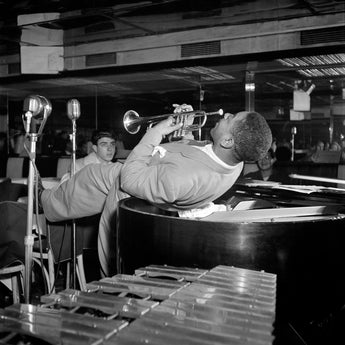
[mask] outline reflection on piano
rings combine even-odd
[[[118,271],[124,273],[133,273],[135,268],[152,262],[177,266],[200,267],[209,268],[219,264],[269,272],[277,275],[277,328],[281,335],[288,329],[289,334],[295,333],[306,341],[324,341],[334,334],[330,319],[340,313],[345,302],[345,190],[316,186],[315,188],[299,186],[263,185],[243,183],[239,182],[216,202],[226,203],[232,211],[212,215],[201,220],[178,218],[176,213],[164,211],[142,200],[131,198],[120,201],[117,232],[118,236],[117,255]],[[298,192],[294,187],[300,187]]]

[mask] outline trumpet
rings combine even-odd
[[[223,110],[219,109],[218,111],[212,112],[207,112],[200,110],[193,111],[189,111],[178,113],[165,114],[148,117],[140,117],[136,111],[132,110],[128,110],[124,115],[123,120],[123,124],[126,131],[131,134],[135,134],[139,132],[140,129],[143,124],[148,124],[150,128],[155,124],[171,116],[175,118],[176,123],[182,122],[182,126],[179,131],[183,130],[188,131],[195,131],[204,126],[207,120],[207,117],[216,115],[223,116]],[[193,124],[188,124],[190,115],[196,118],[201,118],[200,123]]]

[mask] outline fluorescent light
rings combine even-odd
[[[333,54],[310,56],[298,57],[279,59],[276,60],[283,65],[289,67],[303,67],[303,69],[298,69],[297,72],[305,76],[310,77],[340,76],[345,75],[345,68],[343,65],[345,62],[345,52],[340,54]],[[336,67],[338,64],[340,64],[343,66]]]

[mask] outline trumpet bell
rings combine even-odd
[[[133,134],[134,134],[138,133],[141,127],[141,126],[139,123],[139,115],[136,111],[132,110],[128,110],[124,115],[123,120],[124,127],[128,133]]]

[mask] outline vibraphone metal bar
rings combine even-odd
[[[73,344],[77,345],[90,344],[96,344],[128,325],[128,322],[123,320],[107,320],[89,315],[73,313],[67,311],[52,309],[40,306],[36,306],[29,304],[15,304],[0,311],[0,332],[12,332],[31,336],[46,341],[51,344]],[[0,344],[13,344],[10,337],[6,337],[10,340],[7,342],[0,338]]]
[[[135,270],[135,276],[120,275],[87,284],[87,292],[68,289],[56,294],[42,296],[41,300],[44,305],[40,306],[17,304],[0,311],[0,332],[15,332],[39,338],[54,344],[174,344],[178,343],[199,344],[256,344],[261,345],[272,344],[274,338],[272,334],[275,316],[276,294],[276,275],[267,273],[225,266],[218,266],[211,270],[205,270],[153,265]]]

